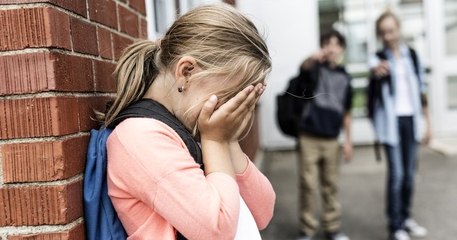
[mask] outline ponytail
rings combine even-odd
[[[125,49],[118,63],[114,72],[114,77],[116,81],[117,91],[116,97],[105,114],[98,114],[100,119],[104,124],[105,126],[109,126],[116,117],[125,107],[142,98],[145,93],[159,72],[157,61],[156,61],[159,49],[159,42],[155,42],[147,40],[142,40],[131,45]]]

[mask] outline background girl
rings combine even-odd
[[[392,12],[386,12],[380,16],[376,22],[376,31],[384,46],[370,62],[373,77],[372,81],[379,81],[381,87],[374,105],[372,120],[379,141],[384,144],[388,165],[387,200],[387,214],[389,222],[390,238],[397,240],[410,240],[409,234],[418,237],[427,235],[427,230],[415,222],[411,217],[411,212],[418,148],[421,137],[422,113],[425,117],[425,131],[424,142],[428,144],[430,137],[430,122],[425,97],[425,90],[423,82],[423,70],[415,52],[402,41],[400,31],[400,21]]]

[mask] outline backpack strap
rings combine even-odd
[[[409,47],[409,48],[411,59],[413,63],[414,70],[417,77],[419,87],[421,85],[420,70],[418,58],[416,51],[413,48]],[[428,106],[428,100],[426,94],[420,92],[420,98],[422,106]]]
[[[409,49],[410,55],[412,60],[415,73],[419,79],[420,74],[419,67],[419,66],[417,54],[415,50],[409,47]]]
[[[179,135],[186,145],[195,162],[199,164],[202,169],[204,168],[203,164],[201,148],[192,135],[178,119],[161,104],[151,99],[142,99],[132,104],[125,109],[115,118],[113,122],[109,127],[114,129],[115,125],[116,126],[124,120],[128,118],[134,117],[145,118],[152,118],[160,121],[166,124],[170,127]]]

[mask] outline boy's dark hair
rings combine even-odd
[[[322,47],[328,43],[332,37],[333,37],[337,38],[338,41],[340,46],[341,46],[344,48],[346,48],[346,40],[344,36],[339,32],[334,29],[330,29],[332,30],[328,31],[321,35],[320,40],[320,46]]]

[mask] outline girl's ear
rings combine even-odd
[[[185,83],[188,78],[197,71],[197,66],[196,61],[193,57],[187,56],[185,56],[178,60],[178,61],[176,65],[175,72],[175,78],[177,82],[178,86],[180,83],[181,85]]]

